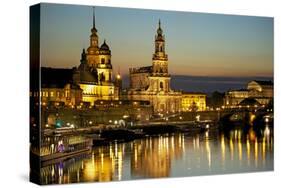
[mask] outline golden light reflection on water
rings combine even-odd
[[[144,140],[138,140],[134,142],[133,149],[133,154],[131,154],[135,157],[131,159],[131,172],[133,176],[148,177],[152,178],[161,177],[167,177],[170,175],[171,165],[172,160],[177,159],[181,157],[183,153],[183,142],[182,137],[179,133],[178,135],[173,135],[169,137],[160,136],[152,138],[147,138]],[[145,141],[149,139],[151,143]]]
[[[272,129],[267,127],[263,130],[255,131],[251,128],[247,133],[240,130],[231,131],[227,133],[209,132],[205,132],[201,134],[187,135],[182,134],[164,135],[143,138],[129,143],[113,143],[107,146],[101,146],[93,148],[91,155],[76,159],[73,159],[47,166],[42,168],[41,177],[43,184],[52,183],[86,182],[99,181],[113,181],[126,179],[147,178],[167,177],[181,175],[181,176],[190,175],[186,172],[201,174],[231,172],[241,171],[249,169],[254,170],[273,164],[273,140]]]

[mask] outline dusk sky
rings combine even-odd
[[[112,64],[115,73],[119,68],[122,75],[127,74],[129,67],[151,66],[152,62],[152,56],[154,49],[154,38],[158,25],[158,20],[161,19],[162,27],[166,40],[166,50],[169,60],[169,73],[175,75],[210,76],[264,76],[273,77],[273,18],[265,17],[236,16],[228,15],[209,14],[182,12],[149,10],[118,8],[100,7],[96,7],[96,27],[98,31],[100,46],[105,38],[110,47],[112,54]],[[92,25],[93,8],[89,6],[49,4],[42,4],[41,15],[41,60],[42,66],[52,67],[71,68],[80,64],[80,55],[83,48],[87,49],[89,45]]]

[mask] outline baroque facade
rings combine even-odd
[[[157,31],[157,33],[155,36],[155,48],[154,53],[152,59],[152,66],[141,67],[137,68],[130,68],[129,72],[130,74],[130,88],[128,92],[128,100],[144,100],[149,101],[153,107],[154,112],[161,113],[172,113],[181,111],[181,92],[173,91],[170,87],[171,77],[168,71],[168,56],[165,51],[165,37],[162,29],[160,19]]]
[[[41,68],[42,80],[42,89],[41,93],[42,100],[42,104],[56,103],[58,104],[62,103],[68,106],[77,106],[83,103],[87,103],[90,105],[94,105],[95,101],[100,100],[118,100],[122,86],[122,80],[120,74],[117,74],[115,79],[113,79],[113,68],[111,62],[111,51],[105,40],[101,46],[99,46],[99,39],[95,25],[95,12],[93,15],[93,26],[91,30],[90,45],[87,50],[83,49],[79,66],[71,69],[46,68],[44,67]]]
[[[182,97],[182,111],[205,111],[206,109],[206,94],[202,93],[187,92],[183,92]]]
[[[83,49],[81,56],[80,64],[74,71],[73,77],[74,83],[80,86],[83,91],[82,98],[83,102],[87,102],[93,105],[96,100],[115,100],[119,99],[119,95],[122,85],[121,77],[118,73],[114,82],[113,77],[113,68],[111,62],[111,51],[105,40],[101,46],[99,46],[99,39],[96,28],[95,23],[95,14],[93,14],[93,26],[91,30],[90,42],[90,46],[88,47],[87,52]]]
[[[41,89],[40,94],[41,102],[42,106],[47,106],[51,105],[58,106],[62,105],[66,106],[70,106],[70,107],[79,105],[82,101],[82,89],[77,84],[73,83],[72,78],[72,69],[58,69],[41,67]]]
[[[249,101],[253,104],[258,106],[262,105],[266,105],[270,103],[273,99],[273,82],[271,81],[263,81],[253,80],[248,83],[246,89],[235,90],[227,91],[225,97],[224,102],[226,107],[235,107],[244,106],[246,103],[247,107],[251,103],[247,104]]]

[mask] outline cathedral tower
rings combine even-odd
[[[166,76],[168,75],[168,57],[166,53],[165,52],[165,37],[163,34],[162,27],[161,29],[161,24],[160,19],[158,25],[157,33],[155,36],[155,52],[154,52],[152,60],[153,60],[153,75]]]
[[[141,67],[137,68],[130,68],[130,89],[127,96],[129,100],[149,101],[153,108],[154,113],[171,113],[180,112],[181,108],[181,92],[173,91],[170,87],[171,77],[168,72],[168,56],[165,51],[165,37],[162,29],[160,19],[159,21],[157,31],[155,36],[154,45],[155,46],[154,51],[152,58],[152,66]]]
[[[163,35],[163,31],[161,27],[161,24],[160,19],[158,25],[157,33],[155,36],[155,49],[152,60],[152,75],[148,78],[150,78],[150,90],[160,92],[158,91],[165,92],[169,92],[170,90],[170,76],[168,73],[168,56],[165,52],[165,36]]]
[[[99,61],[99,47],[98,36],[97,32],[98,32],[95,25],[95,8],[93,8],[93,26],[91,30],[90,43],[90,45],[88,49],[87,50],[87,60],[90,67],[96,67]]]
[[[105,39],[104,42],[101,46],[99,52],[99,59],[100,59],[98,64],[97,67],[98,80],[100,84],[105,83],[103,82],[111,83],[112,81],[112,71],[111,56],[111,52],[108,45],[107,46]]]

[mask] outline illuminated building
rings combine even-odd
[[[93,27],[91,30],[92,33],[90,37],[90,45],[87,50],[87,53],[84,48],[81,54],[80,66],[70,69],[52,69],[54,73],[60,71],[64,74],[59,77],[54,77],[54,74],[46,74],[44,78],[42,76],[42,83],[46,80],[50,80],[53,82],[50,84],[42,85],[42,100],[46,103],[49,101],[59,102],[63,102],[67,104],[78,105],[82,102],[88,103],[94,105],[95,100],[115,100],[119,99],[119,95],[121,91],[122,85],[122,80],[120,74],[116,75],[115,82],[112,78],[112,74],[113,70],[111,62],[111,51],[105,40],[99,48],[97,30],[95,26],[95,13],[93,16]],[[65,83],[57,86],[56,82],[61,82]],[[66,72],[67,77],[63,76]],[[44,69],[51,69],[49,68],[41,68]]]
[[[145,100],[150,101],[152,105],[155,112],[164,113],[177,112],[181,111],[181,92],[173,91],[170,87],[171,77],[168,72],[168,56],[165,52],[165,38],[161,26],[160,19],[159,24],[155,38],[155,51],[153,55],[152,62],[152,66],[149,66],[137,68],[130,68],[130,89],[128,92],[128,100]]]
[[[122,82],[120,74],[117,74],[115,83],[112,78],[112,74],[113,70],[111,62],[111,51],[105,40],[99,48],[99,44],[97,30],[95,26],[95,13],[93,16],[93,27],[91,30],[92,33],[90,37],[90,45],[88,48],[86,53],[84,49],[81,55],[80,65],[74,69],[73,79],[76,84],[78,84],[83,91],[83,99],[82,97],[83,102],[89,102],[92,106],[96,100],[115,100],[119,98],[119,93],[122,86]]]
[[[205,111],[206,109],[206,94],[202,93],[184,92],[182,95],[182,111],[190,111],[194,110],[199,111]]]
[[[46,68],[42,67],[41,70],[41,79],[42,77],[41,85],[41,89],[40,93],[41,103],[44,106],[51,105],[55,105],[62,104],[66,106],[79,105],[82,100],[82,90],[78,85],[73,83],[72,80],[72,70],[70,69],[60,69]]]
[[[270,103],[271,100],[272,102],[273,96],[273,82],[271,81],[261,81],[253,80],[248,83],[246,89],[235,90],[227,91],[225,97],[224,102],[226,107],[237,107],[245,105],[250,106],[250,104],[252,104],[256,106],[262,105],[266,105]]]

